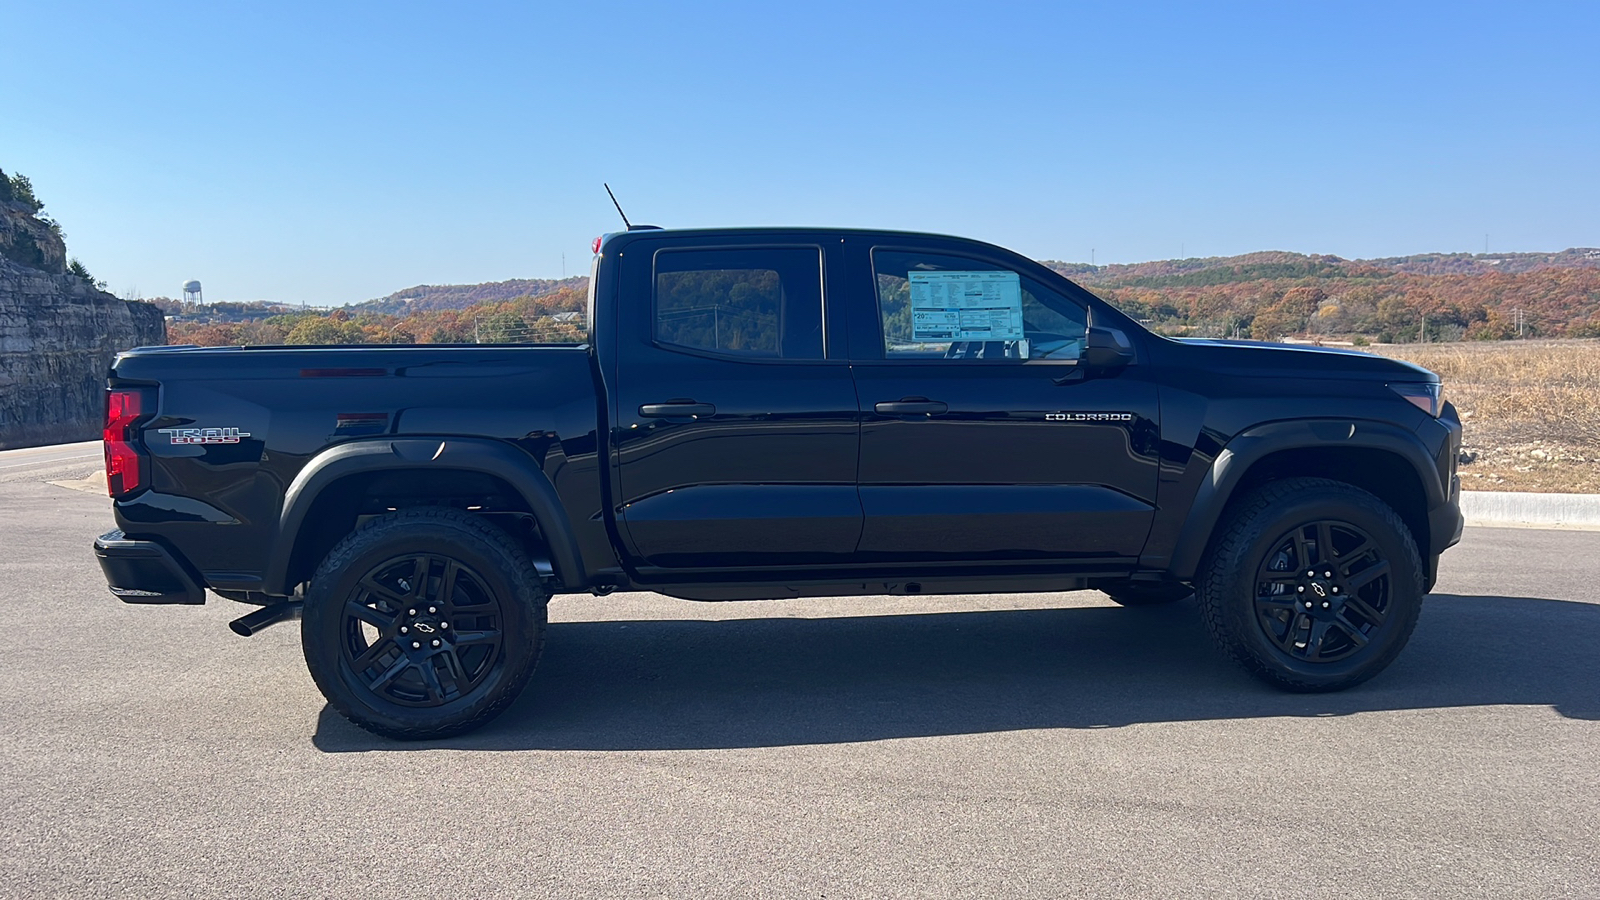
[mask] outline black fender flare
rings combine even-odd
[[[1192,501],[1167,568],[1175,576],[1186,581],[1193,578],[1223,512],[1247,472],[1257,462],[1280,451],[1316,448],[1364,449],[1388,452],[1403,459],[1414,469],[1424,492],[1426,509],[1433,510],[1450,501],[1437,471],[1433,457],[1417,434],[1392,423],[1372,420],[1330,419],[1289,420],[1262,424],[1245,430],[1229,441],[1212,463]]]
[[[286,596],[294,587],[287,583],[297,536],[317,497],[330,485],[349,475],[378,471],[422,468],[477,472],[500,478],[518,492],[527,504],[548,544],[551,566],[562,585],[570,589],[582,586],[586,580],[581,553],[568,517],[553,486],[531,457],[512,445],[494,439],[444,437],[367,439],[340,444],[316,454],[298,473],[285,494],[265,579],[266,593]]]

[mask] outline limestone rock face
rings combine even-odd
[[[25,267],[42,271],[48,274],[61,274],[66,271],[67,259],[64,243],[59,235],[41,220],[32,215],[25,205],[16,201],[0,201],[0,259],[9,260]]]
[[[101,433],[106,375],[116,353],[137,346],[165,344],[165,320],[159,309],[149,304],[124,301],[85,283],[82,279],[62,273],[64,249],[52,231],[22,210],[0,203],[0,250],[18,234],[26,234],[44,251],[43,268],[18,264],[9,253],[0,253],[0,449],[93,439]]]

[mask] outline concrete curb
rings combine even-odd
[[[1600,530],[1600,495],[1509,492],[1463,491],[1461,495],[1461,509],[1468,525],[1567,528],[1586,530]]]

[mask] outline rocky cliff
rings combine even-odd
[[[115,353],[132,347],[165,343],[165,324],[160,310],[148,304],[123,301],[66,272],[66,248],[57,233],[21,203],[0,201],[0,449],[98,438],[101,431],[105,377]]]

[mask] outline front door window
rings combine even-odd
[[[878,248],[872,254],[885,359],[1027,360],[1031,359],[1076,360],[1082,353],[1088,327],[1086,309],[1016,271],[980,260],[922,252]]]

